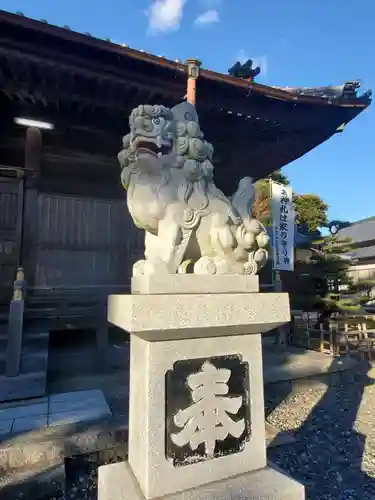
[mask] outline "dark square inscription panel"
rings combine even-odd
[[[175,362],[172,370],[166,372],[166,458],[172,461],[175,467],[182,466],[201,461],[237,453],[243,450],[251,435],[249,380],[249,364],[242,361],[241,355],[229,355],[218,357],[184,360]],[[205,375],[201,375],[207,382],[206,387],[214,388],[215,397],[207,398],[209,391],[205,391],[201,384],[198,388],[199,383],[196,377],[190,380],[195,390],[188,385],[189,376],[199,374],[204,370]],[[231,370],[227,382],[228,372],[216,372],[221,369]],[[181,411],[187,410],[185,417],[181,418]],[[178,413],[180,417],[178,426],[175,419]],[[217,422],[210,426],[209,419]],[[225,395],[225,383],[229,391]],[[218,410],[214,409],[218,400]],[[219,439],[211,439],[216,435]],[[218,381],[216,385],[212,380]],[[231,407],[233,403],[235,408]]]

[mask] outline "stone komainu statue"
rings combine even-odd
[[[123,148],[118,157],[122,169],[121,176],[122,183],[127,192],[128,209],[137,227],[145,230],[145,259],[137,262],[133,268],[133,275],[170,274],[192,272],[199,274],[255,274],[267,263],[269,237],[263,225],[251,216],[253,197],[252,179],[248,177],[241,179],[236,193],[229,199],[214,185],[212,157],[214,152],[213,146],[204,139],[195,108],[186,101],[171,109],[163,106],[141,105],[132,111],[129,121],[130,133],[123,138]]]

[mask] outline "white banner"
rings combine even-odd
[[[273,270],[294,271],[294,242],[295,220],[295,216],[292,199],[292,190],[289,186],[285,186],[271,181],[271,209],[273,224]]]

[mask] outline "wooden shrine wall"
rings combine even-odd
[[[18,180],[14,178],[4,178],[0,177],[0,304],[8,304],[12,297],[13,283],[15,277],[17,261],[17,234],[18,212]]]
[[[25,188],[24,230],[22,260],[28,287],[28,298],[48,296],[73,295],[85,296],[89,299],[95,296],[105,297],[110,293],[129,290],[131,272],[133,263],[142,257],[144,249],[144,233],[135,227],[127,210],[125,198],[105,198],[38,192],[34,189]],[[18,186],[18,181],[9,179],[4,181],[0,180],[0,306],[8,306],[11,299],[17,261]]]
[[[55,288],[68,288],[95,291],[110,292],[118,287],[129,286],[132,264],[143,254],[143,233],[135,228],[128,213],[125,200],[81,197],[58,194],[39,193],[37,203],[37,219],[38,229],[36,243],[36,255],[34,289]]]

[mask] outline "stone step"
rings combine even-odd
[[[20,374],[15,377],[6,377],[5,374],[8,337],[7,332],[0,332],[0,402],[10,401],[19,399],[39,397],[44,395],[46,390],[46,385],[48,362],[49,333],[45,331],[39,332],[25,332],[23,336],[20,363]]]
[[[0,471],[9,475],[35,468],[45,469],[59,463],[63,463],[66,458],[78,455],[96,453],[104,450],[127,449],[128,433],[127,418],[123,416],[113,417],[103,394],[97,390],[55,394],[48,397],[37,398],[29,401],[16,402],[0,405],[0,423],[10,422],[12,429],[10,433],[3,432],[0,438]],[[38,425],[38,417],[47,416],[47,424]]]
[[[23,336],[22,347],[22,353],[29,353],[42,350],[48,348],[49,336],[49,332],[33,333],[29,333],[25,332]],[[6,351],[8,340],[8,335],[5,333],[0,333],[0,353],[5,353]]]
[[[10,401],[20,399],[36,398],[44,396],[46,392],[47,370],[28,373],[22,373],[15,377],[7,377],[4,375],[0,375],[0,402]]]
[[[48,349],[46,348],[40,351],[30,352],[21,351],[20,369],[20,373],[23,374],[33,372],[39,372],[46,371],[48,366]],[[4,374],[6,367],[6,356],[5,352],[0,353],[0,374]]]
[[[70,457],[77,457],[99,452],[101,456],[101,461],[109,462],[127,459],[128,427],[124,419],[114,418],[100,422],[95,421],[74,425],[68,424],[50,428],[43,428],[37,431],[32,431],[7,439],[3,446],[0,445],[0,469],[10,476],[19,472],[38,469],[43,470],[54,464],[60,463]],[[267,446],[271,447],[289,444],[295,441],[294,433],[282,432],[266,423]],[[45,402],[47,398],[33,401],[37,404]],[[75,460],[71,458],[72,464]]]
[[[58,428],[48,428],[45,432],[46,436],[38,432],[38,437],[44,439],[36,443],[32,432],[22,436],[23,441],[20,445],[17,441],[9,448],[1,449],[0,463],[5,477],[26,473],[30,470],[47,470],[52,466],[56,466],[60,463],[65,463],[70,470],[70,475],[73,475],[75,462],[85,457],[90,457],[94,454],[98,456],[98,463],[107,463],[120,460],[126,460],[128,455],[128,433],[127,428],[105,422],[101,423],[96,422],[86,426],[63,426],[57,434]],[[25,497],[28,499],[33,497]]]

